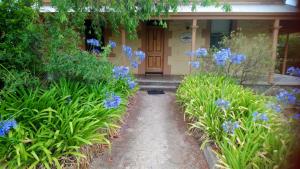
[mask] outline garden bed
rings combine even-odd
[[[213,150],[218,158],[217,167],[231,168],[235,169],[244,168],[268,168],[281,167],[286,165],[286,158],[292,147],[294,137],[292,134],[291,122],[295,119],[288,118],[276,109],[279,105],[275,104],[275,98],[261,95],[257,95],[251,90],[236,84],[234,80],[223,76],[219,76],[212,74],[189,75],[184,79],[177,92],[177,100],[181,103],[185,110],[185,116],[190,122],[190,130],[194,132],[199,131],[205,133],[202,137],[202,148],[207,149],[206,145],[217,145]]]
[[[0,110],[1,110],[0,137],[1,148],[0,149],[0,161],[1,167],[12,168],[78,168],[87,168],[93,156],[100,153],[106,148],[110,148],[110,138],[116,135],[124,114],[126,111],[129,97],[137,90],[136,85],[129,73],[129,68],[119,66],[115,66],[113,70],[108,65],[107,70],[108,80],[99,80],[93,83],[89,83],[81,81],[67,80],[61,78],[58,81],[50,83],[49,86],[37,86],[33,88],[18,87],[14,92],[2,92]]]

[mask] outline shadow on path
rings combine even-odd
[[[162,95],[149,95],[145,92],[139,92],[137,94],[134,105],[129,111],[129,116],[125,125],[121,128],[120,137],[113,140],[111,152],[107,152],[103,155],[94,159],[90,169],[201,169],[206,169],[207,165],[203,153],[199,150],[199,146],[196,140],[192,137],[187,135],[186,128],[186,124],[183,120],[183,115],[179,110],[175,102],[175,93],[169,93]]]

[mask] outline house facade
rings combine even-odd
[[[190,73],[191,69],[189,64],[190,58],[185,56],[185,51],[194,51],[198,48],[209,48],[217,45],[222,35],[227,34],[234,30],[241,29],[244,35],[251,36],[262,33],[269,35],[271,38],[270,42],[272,46],[272,56],[269,58],[275,61],[277,52],[276,50],[277,46],[278,38],[281,29],[287,33],[300,30],[300,26],[295,26],[300,24],[300,12],[297,0],[289,0],[285,1],[279,0],[225,0],[231,4],[232,12],[226,12],[220,7],[211,6],[207,7],[197,6],[195,11],[191,12],[191,6],[180,6],[177,13],[171,13],[165,20],[167,24],[167,28],[163,28],[155,25],[155,17],[152,21],[141,23],[137,29],[138,34],[138,38],[134,40],[128,40],[125,30],[121,30],[119,35],[113,34],[108,28],[104,28],[104,35],[103,39],[106,43],[110,40],[115,41],[118,45],[113,49],[109,59],[112,63],[120,65],[130,65],[129,61],[122,51],[122,45],[131,46],[133,50],[140,49],[146,53],[146,57],[144,61],[139,63],[138,68],[134,69],[133,73],[137,74],[156,73],[166,75],[184,75]],[[270,70],[269,80],[271,83],[273,76],[273,70]]]

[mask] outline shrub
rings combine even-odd
[[[46,70],[48,74],[47,79],[51,81],[61,78],[78,81],[91,83],[95,83],[101,81],[108,81],[112,74],[112,64],[106,61],[102,61],[87,52],[81,51],[83,52],[78,52],[73,55],[67,55],[67,54],[59,56],[55,56],[50,59],[49,63],[46,64]]]
[[[200,71],[201,72],[217,73],[221,75],[227,75],[239,80],[239,83],[251,82],[256,81],[261,79],[259,78],[265,77],[272,67],[273,63],[271,59],[271,45],[269,37],[263,34],[260,34],[253,37],[247,37],[239,32],[234,32],[228,37],[224,37],[221,43],[221,49],[212,48],[207,51],[205,48],[200,48],[195,51],[191,51],[186,53],[188,56],[192,57],[191,67],[194,68],[196,73]]]
[[[37,77],[33,76],[32,75],[29,71],[19,71],[15,69],[8,70],[3,66],[0,63],[0,84],[1,82],[0,94],[6,92],[15,92],[19,89],[18,88],[26,87],[24,88],[33,88],[40,85],[39,80]]]
[[[15,119],[17,123],[17,127],[13,129],[3,137],[0,136],[0,163],[9,168],[35,168],[40,167],[49,168],[53,167],[60,168],[62,164],[62,158],[70,157],[82,158],[85,156],[79,152],[80,146],[95,144],[93,143],[109,144],[107,137],[108,134],[113,132],[118,128],[117,124],[120,120],[126,108],[127,98],[134,90],[130,90],[124,83],[107,84],[106,82],[90,84],[61,80],[57,83],[53,83],[47,90],[39,87],[33,90],[28,90],[24,88],[20,88],[14,93],[3,93],[0,107],[1,115],[1,120],[8,120]],[[119,98],[118,106],[110,108],[106,108],[104,104],[108,93],[112,93]],[[113,90],[111,86],[115,86],[117,90]]]
[[[185,107],[185,115],[191,122],[190,130],[199,130],[204,131],[207,135],[204,144],[207,142],[214,142],[217,146],[217,154],[220,159],[219,166],[236,169],[245,168],[272,168],[282,166],[289,151],[292,145],[293,138],[291,134],[291,128],[283,114],[278,113],[266,104],[270,101],[274,101],[274,98],[254,94],[251,90],[236,84],[234,80],[224,76],[218,76],[214,74],[189,75],[184,79],[177,92],[177,99]]]

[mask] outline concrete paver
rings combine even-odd
[[[111,152],[107,152],[103,155],[94,159],[90,169],[206,169],[208,167],[203,154],[199,149],[199,145],[195,139],[187,134],[186,124],[183,120],[183,116],[175,102],[175,93],[168,93],[161,95],[148,95],[146,92],[138,91],[133,107],[129,109],[129,116],[121,130],[119,138],[113,139]]]

